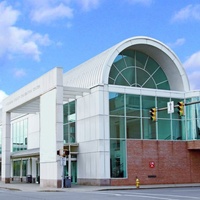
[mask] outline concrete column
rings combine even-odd
[[[11,160],[11,178],[13,181],[13,160]]]
[[[58,73],[57,80],[57,87],[48,92],[44,94],[40,97],[40,128],[41,126],[40,135],[40,187],[61,187],[62,168],[60,164],[59,156],[57,154],[57,150],[63,148],[63,91],[62,78],[62,74]]]
[[[36,161],[37,159],[36,158],[32,158],[32,174],[33,180],[36,180],[32,182],[36,182],[37,178],[36,173]]]
[[[9,112],[5,112],[3,109],[2,114],[2,181],[6,183],[10,183],[11,173],[11,161],[10,157],[11,149],[11,114]]]
[[[69,152],[68,159],[68,176],[71,180],[71,153],[70,154]],[[70,152],[71,152],[71,151],[69,147]]]
[[[21,158],[20,163],[20,180],[22,183],[22,176],[23,166],[23,162]]]
[[[32,175],[32,158],[29,158],[27,164],[27,175]]]

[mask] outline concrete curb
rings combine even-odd
[[[40,185],[36,184],[32,184],[14,183],[6,184],[2,182],[0,182],[0,189],[12,190],[15,191],[34,192],[68,192],[72,191],[81,192],[102,191],[115,190],[131,190],[150,189],[155,189],[168,188],[195,187],[200,187],[200,183],[192,184],[172,184],[152,185],[141,185],[139,189],[134,185],[130,186],[91,186],[79,185],[75,185],[70,188],[41,188]]]

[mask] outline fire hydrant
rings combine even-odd
[[[136,177],[136,187],[138,190],[140,186],[140,182],[138,177]]]

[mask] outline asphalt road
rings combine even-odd
[[[186,187],[184,188],[173,188],[153,189],[149,189],[127,190],[113,190],[107,191],[79,192],[65,192],[25,192],[1,189],[0,190],[0,200],[55,200],[65,200],[63,199],[72,200],[130,200],[185,200],[200,200],[200,187]]]

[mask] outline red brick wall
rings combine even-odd
[[[187,149],[187,142],[181,141],[161,141],[139,140],[127,140],[127,178],[123,179],[111,179],[111,185],[135,185],[135,177],[138,176],[141,184],[162,184],[195,183],[200,182],[200,151],[198,150],[193,151]],[[150,168],[149,164],[152,160],[156,163],[154,168]],[[157,176],[154,178],[150,178],[147,176],[153,176],[151,175]]]

